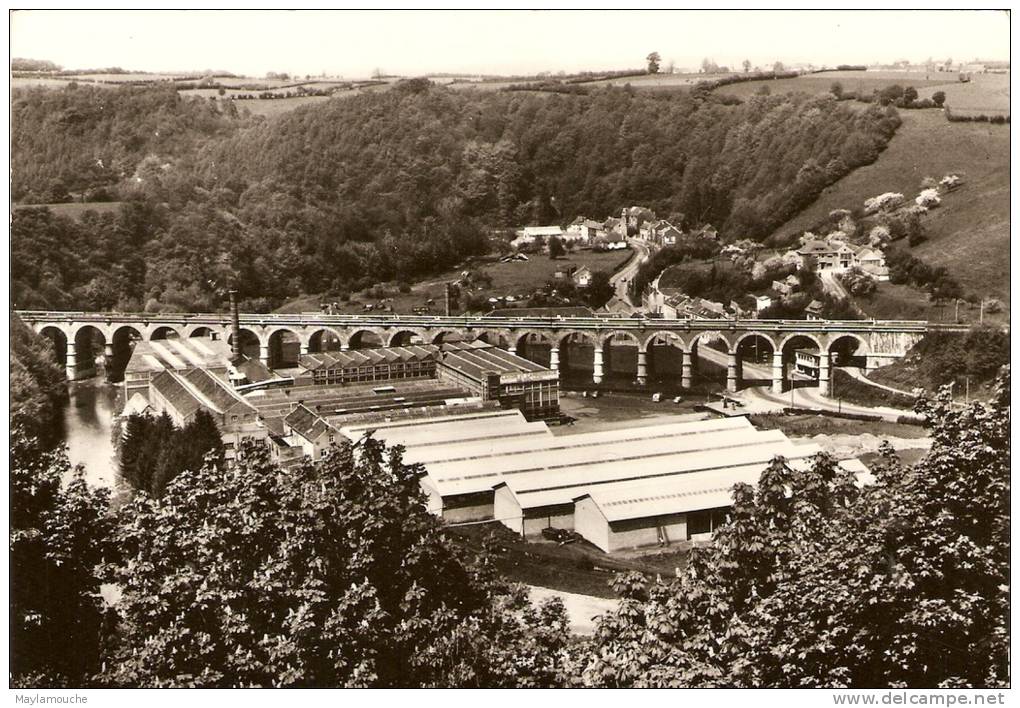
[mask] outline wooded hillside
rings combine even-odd
[[[636,93],[624,88],[605,88],[587,96],[447,90],[413,79],[390,90],[301,108],[271,121],[220,116],[207,102],[180,100],[161,89],[105,89],[100,99],[92,90],[20,91],[15,94],[15,197],[113,187],[118,198],[138,200],[160,216],[146,223],[136,247],[111,255],[111,266],[141,253],[145,268],[120,284],[98,288],[119,306],[142,306],[153,310],[221,305],[224,287],[236,282],[252,308],[265,308],[298,294],[358,288],[383,280],[408,279],[431,273],[485,249],[487,227],[566,222],[581,214],[601,219],[635,203],[717,226],[725,238],[760,238],[812,201],[823,188],[857,166],[874,160],[900,124],[894,109],[852,108],[825,97],[788,96],[756,97],[744,103],[709,95]],[[58,293],[43,293],[41,283],[28,283],[18,295],[24,306],[100,307],[86,296],[90,274],[65,273]],[[43,239],[71,228],[68,221],[35,217],[16,226],[15,252],[43,260],[32,267],[44,274],[53,255],[39,247]],[[73,255],[85,255],[110,235],[93,230],[70,241]],[[104,166],[97,174],[97,155],[112,144]],[[54,188],[45,178],[53,173],[63,181]],[[15,275],[25,265],[15,256]]]

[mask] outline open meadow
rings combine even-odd
[[[798,77],[779,79],[766,79],[727,85],[719,88],[717,92],[745,99],[753,95],[763,86],[767,86],[772,94],[788,92],[802,92],[811,94],[828,93],[833,83],[839,82],[845,91],[869,94],[874,90],[880,90],[891,85],[914,86],[922,98],[928,97],[935,91],[949,84],[958,83],[956,74],[947,74],[901,71],[835,71],[803,75]]]

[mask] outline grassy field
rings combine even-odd
[[[74,218],[80,218],[86,211],[93,211],[101,213],[110,212],[116,212],[120,207],[123,202],[87,202],[83,203],[75,202],[70,203],[44,204],[18,205],[14,205],[14,209],[45,207],[49,208],[53,213]]]
[[[330,100],[331,97],[323,96],[304,96],[298,97],[264,100],[257,99],[245,100],[238,100],[234,102],[239,110],[247,110],[252,114],[271,118],[290,111],[302,106],[312,105]]]
[[[537,289],[553,278],[555,271],[574,266],[587,266],[594,271],[600,270],[611,271],[631,257],[632,250],[611,252],[576,251],[561,259],[553,260],[542,254],[531,255],[529,261],[500,263],[497,255],[474,259],[437,277],[413,285],[410,293],[398,293],[395,284],[385,286],[391,299],[388,303],[395,313],[411,313],[413,308],[426,305],[428,299],[434,299],[433,312],[440,313],[443,303],[445,283],[457,280],[465,269],[474,272],[484,271],[492,278],[492,284],[485,289],[488,296],[494,297],[511,295],[525,299]],[[287,303],[276,311],[281,313],[292,312],[317,311],[323,298],[314,295],[299,298]],[[341,310],[347,312],[362,312],[361,304],[376,301],[356,294],[351,304],[341,303]],[[278,101],[266,101],[262,103],[275,103]]]
[[[716,91],[745,99],[755,94],[762,85],[767,85],[772,94],[788,92],[827,93],[834,82],[840,83],[845,91],[869,94],[874,90],[896,84],[915,87],[922,98],[928,97],[936,90],[943,90],[943,86],[958,82],[955,74],[927,74],[920,72],[869,71],[840,71],[805,75],[799,77],[783,79],[752,81],[719,87]]]
[[[692,86],[700,81],[711,79],[713,77],[703,74],[694,73],[678,74],[650,74],[638,76],[615,78],[591,82],[587,82],[581,85],[589,86],[610,85],[622,86],[628,84],[637,89],[660,89],[669,90],[688,87]]]
[[[860,208],[866,199],[885,192],[901,192],[910,199],[919,192],[921,179],[928,176],[940,178],[949,172],[964,176],[965,185],[944,197],[942,205],[924,218],[928,240],[911,250],[916,256],[937,265],[946,265],[966,290],[982,296],[999,298],[1006,306],[1008,319],[1009,287],[1009,203],[1010,197],[1009,126],[978,123],[951,123],[937,110],[900,111],[903,124],[875,163],[856,170],[822,192],[816,202],[775,231],[770,238],[771,243],[788,243],[800,233],[822,223],[831,210]],[[889,308],[896,298],[902,298],[903,307],[915,310],[921,306],[907,291],[883,284],[873,307],[884,316],[893,315]],[[924,293],[912,291],[923,299]]]
[[[598,597],[611,598],[616,596],[609,584],[616,573],[636,571],[645,574],[651,581],[656,575],[671,576],[686,565],[688,553],[687,544],[679,544],[671,550],[642,554],[608,555],[585,541],[562,545],[543,540],[525,541],[498,522],[452,527],[447,533],[452,540],[473,554],[479,554],[488,545],[491,560],[499,572],[509,579],[517,582]]]
[[[989,115],[1008,115],[1010,111],[1010,74],[978,74],[973,76],[971,81],[966,83],[957,82],[939,88],[946,93],[946,104],[957,114],[983,113]]]

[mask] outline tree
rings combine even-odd
[[[90,488],[84,480],[82,467],[72,470],[64,448],[50,450],[37,438],[27,435],[24,429],[17,425],[11,431],[10,466],[10,650],[10,672],[13,685],[41,687],[83,686],[100,669],[104,611],[100,593],[100,563],[114,560],[109,542],[113,524],[107,514],[109,495],[106,490]],[[63,487],[60,480],[69,478]]]
[[[752,65],[749,59],[745,59],[742,63],[742,68],[743,66],[744,73],[749,73]]]
[[[548,243],[548,251],[550,259],[556,259],[565,255],[565,249],[562,241],[558,237],[554,236],[549,238]]]
[[[612,298],[615,293],[615,289],[610,282],[609,274],[601,270],[593,272],[591,281],[585,292],[585,300],[592,308],[596,309],[602,307]]]
[[[107,661],[103,680],[112,685],[145,686],[549,686],[559,682],[561,659],[568,634],[562,603],[531,607],[521,589],[503,583],[485,561],[471,565],[446,541],[440,522],[427,511],[418,483],[422,468],[402,464],[401,453],[367,437],[355,447],[343,443],[315,464],[308,460],[284,472],[271,463],[266,447],[243,444],[237,462],[226,468],[211,463],[175,477],[160,500],[141,494],[120,510],[116,540],[124,554],[112,576],[124,589],[118,606],[120,642]]]
[[[658,52],[653,51],[645,58],[648,63],[646,71],[650,74],[654,74],[659,72],[661,58]]]
[[[774,73],[781,73],[785,71],[785,65],[780,61],[776,61],[773,65],[772,69]]]
[[[913,103],[918,97],[918,92],[913,86],[909,86],[904,89],[903,98],[904,102],[908,105]]]
[[[757,486],[736,485],[728,518],[707,549],[695,549],[681,577],[649,585],[641,576],[621,576],[615,584],[623,596],[620,608],[599,620],[593,640],[580,652],[578,670],[586,684],[618,686],[921,687],[1003,686],[1009,684],[1009,503],[1009,377],[1006,369],[989,404],[974,403],[965,409],[954,407],[947,386],[932,401],[921,400],[916,409],[926,417],[933,441],[931,451],[914,467],[903,466],[888,445],[874,468],[877,483],[862,488],[830,458],[820,455],[806,471],[791,470],[778,458],[763,472]]]
[[[836,100],[842,99],[843,95],[844,88],[840,82],[833,82],[830,87],[830,93],[838,99]]]
[[[942,91],[937,91],[931,95],[932,101],[936,106],[940,108],[944,105],[946,98],[946,94]]]

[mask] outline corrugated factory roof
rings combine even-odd
[[[520,410],[502,410],[500,411],[487,411],[447,416],[424,421],[396,421],[389,423],[381,423],[377,425],[367,425],[344,426],[343,431],[362,432],[366,429],[371,428],[378,431],[405,428],[419,428],[425,426],[441,426],[466,421],[489,420],[498,420],[504,423],[511,422],[511,419],[516,419],[521,422],[527,422]]]
[[[469,344],[443,344],[440,363],[479,381],[484,381],[488,373],[508,374],[531,373],[548,371],[545,367],[491,345],[477,342]],[[550,371],[550,378],[555,375]]]
[[[660,478],[645,482],[632,482],[594,486],[577,498],[589,497],[610,522],[730,506],[732,502],[732,488],[739,483],[756,485],[766,467],[759,464]],[[844,468],[857,474],[859,481],[866,482],[869,475],[866,467],[857,459],[839,462]],[[788,466],[795,469],[807,468],[811,462],[806,459],[789,459]]]
[[[545,473],[544,480],[530,475],[520,479],[507,475],[502,482],[514,495],[523,510],[555,505],[566,504],[602,485],[658,478],[663,480],[700,472],[732,470],[755,465],[761,472],[778,454],[789,460],[805,459],[821,451],[816,445],[795,446],[787,440],[729,449],[684,453],[655,459],[651,462],[644,460],[605,463],[584,468],[570,468],[552,473]]]
[[[150,385],[176,410],[184,417],[188,417],[201,408],[203,404],[196,396],[180,379],[174,372],[164,370],[154,375],[150,381]]]
[[[757,431],[745,422],[742,426],[720,425],[721,420],[704,421],[708,426],[701,425],[683,430],[685,424],[657,433],[652,429],[635,429],[633,437],[586,444],[583,440],[577,446],[563,447],[561,441],[568,441],[571,436],[552,439],[559,446],[548,449],[541,443],[535,450],[519,454],[501,455],[490,458],[428,464],[427,469],[441,494],[482,491],[495,485],[502,479],[515,478],[527,489],[545,485],[547,480],[560,479],[563,472],[574,469],[582,479],[588,467],[620,465],[635,461],[646,466],[657,466],[665,458],[698,452],[712,452],[729,454],[731,450],[773,443],[788,443],[780,431]]]
[[[481,440],[515,434],[531,433],[544,427],[544,423],[515,422],[511,424],[488,420],[482,421],[455,423],[448,426],[428,428],[410,428],[398,430],[378,430],[374,436],[392,445],[399,444],[406,447],[444,445],[453,440]]]
[[[200,369],[194,369],[182,374],[187,383],[196,390],[220,412],[224,412],[237,405],[242,405],[252,414],[256,414],[256,409],[248,402],[228,386],[205,371]]]
[[[194,368],[225,368],[231,357],[231,349],[225,342],[201,337],[156,340],[148,341],[140,340],[135,343],[131,357],[126,368],[126,373],[152,372],[170,369],[179,370]]]
[[[453,443],[442,447],[408,451],[408,456],[413,455],[415,460],[425,463],[444,463],[472,459],[484,462],[484,457],[516,455],[543,451],[551,453],[557,451],[598,445],[619,444],[635,441],[714,431],[735,430],[754,430],[747,418],[740,416],[706,421],[712,425],[703,427],[692,427],[690,422],[667,422],[653,425],[560,436],[547,435],[548,440],[540,445],[534,441],[510,439],[503,440],[495,439],[484,444],[472,443]]]
[[[439,350],[436,346],[428,345],[424,346],[410,345],[405,347],[372,348],[357,350],[320,352],[301,355],[299,359],[299,365],[306,370],[327,370],[352,368],[401,361],[419,361],[436,358]]]

